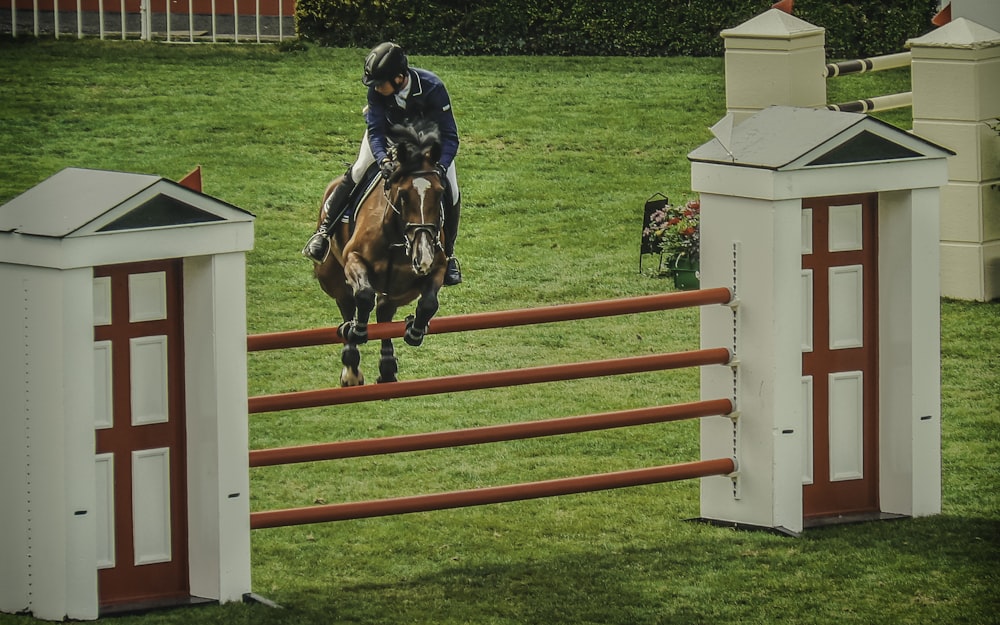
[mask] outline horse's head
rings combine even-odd
[[[439,252],[443,253],[441,242],[441,230],[443,223],[444,182],[435,168],[441,153],[440,137],[434,125],[419,126],[393,127],[393,135],[396,140],[395,157],[399,166],[390,181],[390,200],[403,235],[403,243],[415,273],[422,276],[430,273]]]

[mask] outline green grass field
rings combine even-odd
[[[943,514],[934,517],[814,530],[796,539],[685,522],[699,514],[697,481],[452,511],[260,531],[253,533],[253,590],[285,607],[225,605],[117,618],[115,623],[456,624],[940,623],[997,623],[1000,504],[995,478],[1000,462],[1000,303],[942,302]],[[312,231],[320,192],[353,159],[363,130],[362,50],[249,46],[195,46],[66,40],[0,43],[0,204],[68,166],[150,173],[178,179],[198,164],[204,168],[204,192],[256,213],[256,245],[248,257],[248,326],[252,333],[335,325],[335,307],[318,289],[299,250]],[[687,153],[712,137],[707,129],[725,113],[722,59],[416,57],[412,63],[436,70],[449,84],[463,141],[458,164],[465,204],[458,250],[467,282],[442,292],[442,316],[669,291],[669,281],[637,270],[642,204],[657,191],[678,202],[691,196]],[[566,437],[251,471],[253,510],[485,486],[693,460],[698,456],[697,423],[687,422]],[[251,447],[258,448],[591,413],[697,399],[697,372],[685,370],[250,416]],[[407,379],[696,348],[697,309],[587,322],[431,336],[419,350],[399,345],[401,377]],[[250,355],[250,395],[332,386],[340,373],[338,349],[327,347]],[[829,101],[907,90],[906,70],[831,81]],[[908,109],[883,116],[907,129]],[[378,352],[373,344],[363,352],[371,376]],[[0,625],[27,624],[28,617],[0,615]]]

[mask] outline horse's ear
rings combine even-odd
[[[434,143],[425,153],[425,155],[430,162],[435,163],[439,162],[442,151],[441,145],[438,143]]]

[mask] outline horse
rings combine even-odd
[[[342,368],[340,386],[364,385],[358,346],[367,342],[369,317],[374,309],[377,322],[391,322],[399,308],[417,300],[414,314],[408,317],[403,341],[412,346],[420,346],[439,305],[438,293],[442,286],[447,263],[443,243],[445,182],[435,167],[441,152],[440,136],[433,124],[394,126],[392,132],[395,143],[390,155],[398,165],[388,180],[374,181],[372,190],[356,209],[352,223],[339,222],[331,237],[330,251],[323,262],[314,266],[314,275],[324,292],[335,300],[344,321],[336,331],[344,342],[341,354]],[[382,339],[378,383],[395,382],[398,366],[392,339]],[[333,180],[325,190],[317,223],[322,223],[327,198],[343,180],[343,175]]]

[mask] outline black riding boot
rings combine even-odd
[[[460,266],[457,259],[454,254],[455,244],[457,238],[460,218],[460,203],[447,202],[445,213],[444,227],[445,243],[445,251],[447,258],[447,267],[443,284],[446,286],[456,285],[462,282],[462,276]]]
[[[333,230],[335,223],[340,219],[347,207],[349,198],[356,185],[348,173],[341,184],[336,187],[326,201],[324,219],[302,250],[302,254],[317,263],[322,263],[325,259],[329,249],[329,237]]]

